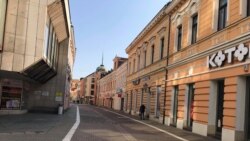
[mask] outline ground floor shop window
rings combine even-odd
[[[189,84],[188,87],[188,99],[187,114],[187,128],[191,130],[192,128],[193,121],[193,117],[194,101],[194,84]]]
[[[156,118],[159,118],[160,116],[160,98],[161,90],[161,86],[158,86],[157,88],[156,101],[155,110],[155,114]]]
[[[21,108],[21,104],[22,92],[22,88],[16,87],[6,86],[2,86],[1,103],[1,109],[10,109],[17,110]]]
[[[250,103],[250,94],[249,96],[250,92],[250,77],[247,77],[246,82],[246,106],[245,110],[246,108],[245,112],[246,110],[246,115],[245,120],[246,118],[245,123],[246,121],[245,125],[246,133],[245,135],[246,141],[250,141],[250,107],[249,109]]]

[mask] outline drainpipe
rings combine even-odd
[[[164,106],[163,111],[164,109],[163,114],[163,124],[165,124],[166,107],[166,97],[167,93],[166,95],[167,90],[166,92],[167,87],[168,73],[168,69],[166,68],[166,72],[165,77],[166,81],[165,79],[165,84],[164,99]],[[168,29],[168,40],[167,55],[167,61],[166,66],[167,68],[169,64],[169,55],[170,41],[170,37],[171,33],[170,35],[171,27],[171,16],[172,15],[168,14],[168,18],[169,16],[168,21],[169,19],[168,24],[169,24]]]

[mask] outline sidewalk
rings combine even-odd
[[[70,129],[74,123],[76,118],[76,108],[77,107],[73,106],[71,108],[62,115],[51,114],[41,113],[29,113],[21,115],[12,115],[0,116],[0,141],[35,141],[61,141]]]
[[[126,113],[122,111],[115,111],[115,110],[104,107],[101,108],[103,108],[119,114],[129,117],[136,120],[140,120],[140,121],[141,122],[151,125],[160,129],[168,132],[178,136],[186,139],[190,141],[221,141],[219,140],[211,137],[207,137],[203,136],[193,133],[190,131],[182,130],[171,126],[167,126],[162,124],[155,121],[149,120],[142,120],[141,121],[138,116],[134,116]]]

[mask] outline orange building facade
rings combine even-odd
[[[150,119],[155,119],[169,126],[174,126],[181,129],[185,129],[206,136],[213,136],[224,141],[241,141],[250,139],[250,112],[249,108],[250,98],[250,73],[249,69],[250,55],[250,0],[174,0],[168,4],[159,12],[130,45],[126,50],[127,54],[129,55],[127,85],[126,89],[127,97],[125,101],[127,106],[126,111],[134,114],[138,113],[139,105],[144,104],[148,109],[147,113]],[[161,55],[161,39],[164,37],[163,55]],[[156,113],[159,107],[161,113]],[[160,96],[157,98],[158,92]]]
[[[250,55],[249,50],[250,36],[249,0],[211,0],[207,1],[203,0],[185,0],[187,1],[174,0],[167,11],[171,15],[169,53],[167,68],[168,74],[166,82],[166,124],[175,126],[182,129],[189,129],[196,133],[207,136],[209,135],[219,138],[224,141],[249,140],[250,127],[249,110],[249,90],[250,86],[249,79],[249,59]]]

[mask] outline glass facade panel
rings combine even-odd
[[[44,47],[45,49],[44,56],[49,64],[56,70],[58,61],[59,46],[57,38],[53,27],[50,21],[48,19],[49,23],[48,21],[46,28],[45,29],[45,47]]]
[[[0,50],[2,50],[3,44],[4,31],[5,19],[6,12],[7,6],[7,0],[1,0],[0,3]]]

